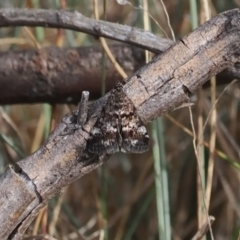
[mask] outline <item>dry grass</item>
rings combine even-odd
[[[168,178],[168,187],[171,225],[170,226],[172,239],[191,239],[206,220],[206,210],[209,204],[209,215],[214,216],[215,220],[212,226],[213,235],[215,239],[237,239],[240,227],[240,178],[239,169],[233,166],[229,159],[235,160],[239,165],[240,121],[240,113],[239,109],[240,97],[239,83],[235,82],[222,94],[213,111],[214,115],[209,116],[211,105],[211,99],[215,104],[215,94],[217,99],[226,86],[202,90],[201,94],[192,96],[192,101],[196,103],[192,110],[192,123],[197,136],[201,136],[208,146],[195,144],[201,150],[194,152],[192,129],[188,108],[182,108],[169,114],[173,121],[169,118],[163,117],[164,133],[164,147],[166,155]],[[153,154],[151,150],[143,155],[133,155],[115,154],[102,168],[90,173],[69,186],[62,195],[51,200],[47,208],[42,211],[27,232],[28,236],[35,234],[48,234],[58,239],[158,239],[160,228],[158,223],[159,215],[156,202]],[[70,109],[65,106],[54,106],[50,108],[47,104],[41,105],[27,105],[3,106],[0,116],[0,130],[12,143],[15,148],[21,149],[22,155],[27,155],[39,147],[55,124]],[[17,29],[1,29],[0,50],[11,51],[11,44],[15,44],[15,49],[29,48],[33,46],[40,48],[47,45],[69,46],[73,43],[79,46],[94,44],[99,41],[85,34],[69,32],[58,30],[21,28]],[[143,28],[143,10],[132,6],[138,6],[140,1],[131,1],[132,4],[119,5],[116,1],[107,0],[106,11],[103,11],[103,1],[98,1],[98,13],[100,20],[105,18],[110,21]],[[184,0],[175,1],[164,1],[171,25],[177,39],[191,31],[190,12],[188,4]],[[34,6],[35,1],[30,0],[23,3],[15,3],[13,7],[42,7],[74,9],[89,17],[96,17],[96,4],[94,9],[93,1],[51,1]],[[149,1],[148,11],[151,15],[149,22],[153,33],[165,36],[172,36],[164,10],[159,0]],[[0,146],[0,153],[1,173],[7,163],[22,158],[1,139]],[[232,1],[220,1],[213,1],[210,7],[213,14],[238,6]],[[200,171],[202,184],[200,188],[196,182]],[[204,19],[205,8],[202,8],[198,17]],[[207,184],[207,195],[202,196]],[[196,163],[200,160],[199,151],[203,165]],[[5,38],[12,38],[6,45]],[[210,117],[204,129],[204,122]],[[158,27],[156,20],[165,33]],[[152,141],[151,146],[157,143]],[[201,117],[203,124],[199,123]]]

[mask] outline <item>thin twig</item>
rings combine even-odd
[[[162,52],[169,48],[173,43],[171,40],[158,37],[151,33],[140,29],[129,26],[113,23],[108,22],[106,21],[96,20],[86,17],[80,13],[76,11],[57,10],[47,9],[10,9],[5,8],[0,10],[0,27],[19,26],[27,26],[31,27],[38,26],[53,28],[58,28],[69,29],[82,32],[96,36],[104,37],[131,44],[156,53]]]
[[[78,123],[81,127],[86,121],[88,112],[88,108],[89,92],[87,91],[83,91],[82,94],[81,100],[79,105],[78,118]]]

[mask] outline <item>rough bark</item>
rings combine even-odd
[[[106,92],[110,91],[117,82],[123,79],[118,73],[113,65],[106,56],[104,69],[101,63],[103,55],[102,47],[99,45],[90,47],[68,48],[63,49],[55,47],[50,47],[46,48],[16,51],[0,52],[0,104],[21,104],[26,103],[30,104],[37,103],[48,103],[52,104],[69,103],[77,104],[80,100],[82,90],[87,90],[91,93],[90,98],[95,100],[101,96],[102,74],[103,68],[105,72],[105,88]],[[132,75],[135,71],[145,64],[145,57],[144,50],[127,45],[119,44],[110,45],[113,54],[128,76]],[[231,69],[229,69],[217,75],[217,85],[229,83],[233,78],[239,78],[239,69],[235,66]],[[206,87],[210,84],[206,83]]]
[[[96,99],[101,96],[102,74],[104,68],[105,73],[106,91],[112,89],[116,82],[123,79],[121,77],[107,57],[103,68],[102,64],[103,51],[100,45],[95,47],[67,48],[63,49],[54,47],[39,49],[16,51],[11,51],[0,53],[0,104],[9,104],[32,103],[47,102],[52,104],[57,103],[78,103],[80,99],[82,91],[87,90],[91,93],[91,98]],[[122,44],[120,45],[112,45],[111,49],[116,59],[128,75],[130,75],[139,68],[144,65],[144,51],[138,48]]]
[[[38,26],[53,28],[58,28],[69,29],[86,33],[99,37],[100,36],[107,38],[116,40],[146,49],[155,53],[159,53],[165,50],[171,46],[172,42],[173,41],[158,37],[151,33],[141,29],[135,28],[128,26],[99,20],[95,20],[84,16],[80,13],[76,11],[57,10],[47,9],[49,10],[37,9],[15,9],[0,9],[0,27],[17,26],[27,26],[31,27]]]
[[[240,31],[240,10],[236,9],[218,15],[175,44],[165,52],[143,67],[132,76],[128,78],[123,90],[135,106],[139,116],[145,124],[159,116],[178,107],[189,100],[187,95],[193,93],[211,77],[224,70],[233,67],[239,60],[240,43],[239,39]],[[78,178],[98,167],[106,161],[106,156],[90,156],[85,149],[89,133],[96,122],[108,96],[107,95],[90,105],[88,121],[83,126],[76,128],[76,114],[70,114],[65,117],[53,132],[42,147],[30,156],[22,160],[15,167],[9,166],[0,180],[0,203],[2,207],[0,214],[0,239],[20,239],[24,232],[38,212],[48,199],[60,192],[62,188]]]

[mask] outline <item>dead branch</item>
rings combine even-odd
[[[211,77],[224,70],[232,67],[239,61],[240,41],[239,35],[240,9],[235,9],[218,15],[210,20],[167,50],[127,79],[124,89],[125,94],[133,103],[141,120],[146,124],[155,118],[178,107],[182,104],[189,101],[188,94],[193,93]],[[90,155],[86,150],[87,139],[91,130],[99,116],[108,96],[107,95],[90,105],[88,121],[82,126],[77,125],[77,113],[66,115],[43,145],[32,155],[18,162],[17,167],[9,166],[0,180],[0,187],[1,191],[0,202],[2,209],[0,219],[0,239],[19,239],[23,236],[24,232],[34,218],[50,198],[60,192],[65,186],[103,164],[106,160],[106,156],[100,156]]]
[[[101,46],[92,46],[90,47],[68,48],[47,47],[49,48],[25,50],[16,51],[0,52],[0,104],[42,103],[43,102],[52,104],[65,103],[72,103],[76,104],[80,101],[81,91],[88,90],[91,94],[89,99],[98,99],[101,95],[102,71],[102,67],[99,63],[102,61],[103,53]],[[144,50],[127,45],[119,44],[110,45],[113,54],[128,76],[132,75],[135,71],[145,64],[145,59]],[[108,58],[106,58],[105,67],[105,82],[106,92],[110,91],[116,83],[122,79]],[[217,85],[229,83],[235,78],[239,78],[239,70],[236,65],[224,71],[217,75]],[[209,85],[207,81],[206,87]]]
[[[0,9],[0,27],[19,26],[27,26],[31,27],[38,26],[53,28],[58,28],[69,29],[79,31],[99,37],[99,36],[120,41],[126,43],[157,53],[164,51],[170,47],[173,42],[164,38],[158,37],[151,33],[144,30],[109,22],[99,20],[95,20],[84,16],[80,13],[76,11],[57,10],[47,9],[30,9],[16,9],[12,8],[10,9]]]
[[[4,53],[0,53],[0,104],[31,103],[45,102],[52,103],[79,103],[81,92],[87,90],[91,92],[91,98],[94,99],[100,97],[101,75],[102,68],[99,63],[102,57],[102,49],[98,46],[94,46],[89,52],[89,48],[84,47],[75,49],[71,48],[66,49],[50,48],[37,50],[19,51],[11,51]],[[7,9],[0,9],[0,27],[15,26],[42,26],[62,28],[66,28],[84,32],[98,36],[102,36],[131,44],[158,53],[164,51],[172,45],[173,41],[158,37],[150,33],[142,30],[103,21],[99,21],[85,17],[79,13],[61,10]],[[144,64],[144,54],[141,50],[124,45],[119,46],[115,45],[111,48],[117,60],[124,69],[129,76]],[[108,92],[121,77],[112,66],[108,59],[106,61],[106,89]],[[239,69],[237,65],[227,69],[227,70],[217,76],[217,84],[227,83],[234,78],[239,78]]]
[[[82,91],[87,90],[91,93],[90,95],[91,99],[96,99],[101,96],[102,72],[102,67],[101,63],[103,56],[103,51],[101,46],[90,46],[92,47],[70,48],[63,49],[55,47],[48,48],[5,52],[0,53],[0,104],[39,103],[37,102],[60,103],[78,103],[80,99]],[[126,45],[111,45],[111,49],[115,57],[124,70],[129,75],[144,65],[144,50]],[[106,76],[105,80],[106,84],[106,91],[112,89],[116,82],[122,79],[115,69],[110,61],[106,57],[105,68]]]

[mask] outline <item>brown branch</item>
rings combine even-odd
[[[124,91],[135,106],[140,118],[146,124],[155,118],[189,101],[187,94],[194,92],[210,78],[225,69],[233,67],[239,60],[240,43],[239,39],[240,31],[240,10],[236,9],[218,15],[200,27],[142,68],[129,78],[124,86]],[[0,239],[19,239],[36,215],[41,207],[43,207],[50,198],[60,192],[63,187],[98,167],[106,161],[105,156],[90,156],[86,150],[86,146],[89,133],[97,120],[108,96],[108,94],[91,105],[89,109],[89,117],[87,123],[80,128],[77,124],[77,113],[66,115],[46,141],[34,154],[18,162],[19,168],[8,167],[0,181],[0,203],[2,207],[0,214]]]
[[[84,16],[77,11],[55,10],[50,9],[46,10],[40,9],[16,9],[12,8],[10,9],[0,9],[0,27],[19,26],[27,26],[31,27],[38,26],[53,28],[58,28],[69,29],[86,33],[99,37],[99,36],[120,41],[126,43],[143,48],[156,53],[159,53],[166,50],[172,45],[172,41],[164,39],[165,38],[158,37],[151,33],[143,30],[124,25],[117,24],[99,20],[95,20]]]
[[[239,42],[237,39],[238,35],[237,30],[239,26],[237,13],[240,10],[236,9],[218,15],[214,18],[210,20],[167,50],[162,54],[158,55],[153,61],[135,73],[136,74],[128,79],[129,82],[124,86],[125,93],[132,101],[137,109],[138,114],[144,123],[147,123],[167,112],[174,109],[189,100],[186,94],[192,94],[210,78],[220,72],[226,69],[231,69],[239,60],[237,55],[239,50]]]
[[[91,99],[98,99],[101,95],[102,69],[101,61],[103,52],[101,46],[93,46],[89,47],[71,48],[60,49],[62,48],[50,47],[41,49],[0,52],[0,104],[40,103],[47,102],[52,104],[63,103],[71,103],[78,104],[82,91],[87,90],[91,93],[90,96]],[[110,48],[118,62],[123,68],[126,73],[130,76],[145,63],[145,58],[144,51],[138,48],[127,45],[119,44],[113,44]],[[122,79],[111,63],[106,57],[105,72],[106,91],[111,90],[116,83]],[[240,76],[240,72],[236,65],[217,75],[217,85],[225,84]],[[204,85],[209,86],[208,82]]]
[[[54,103],[78,103],[80,99],[82,91],[87,90],[91,93],[90,96],[92,100],[101,97],[102,65],[101,65],[103,50],[99,45],[94,47],[68,48],[64,49],[53,47],[40,49],[17,51],[11,51],[0,53],[0,104],[31,103],[43,102]],[[114,54],[116,58],[129,76],[139,68],[144,65],[144,51],[140,49],[126,45],[111,45],[111,50]],[[115,70],[111,62],[106,58],[105,70],[106,74],[106,90],[108,91],[114,86],[116,82],[122,79],[120,75]]]
[[[77,103],[79,102],[82,91],[87,90],[91,92],[91,100],[100,97],[100,93],[102,77],[102,67],[99,63],[102,58],[102,50],[98,45],[90,49],[85,47],[76,49],[70,48],[66,49],[50,48],[34,50],[0,53],[0,104],[10,104],[48,102],[52,104],[57,103]],[[130,27],[103,21],[98,21],[82,16],[80,13],[61,10],[60,11],[54,10],[0,9],[0,26],[19,26],[23,25],[30,26],[42,26],[66,28],[106,37],[112,38],[119,41],[125,41],[139,47],[139,38],[140,38],[141,47],[157,52],[161,52],[165,50],[174,43],[170,40],[159,38],[142,30],[132,28],[131,37],[128,36]],[[124,69],[129,76],[144,64],[144,54],[142,50],[123,45],[114,45],[111,50],[119,63]],[[107,58],[106,63],[106,90],[109,91],[121,78]],[[239,69],[233,66],[223,73],[220,73],[217,77],[217,84],[227,83],[235,77],[240,78]]]

